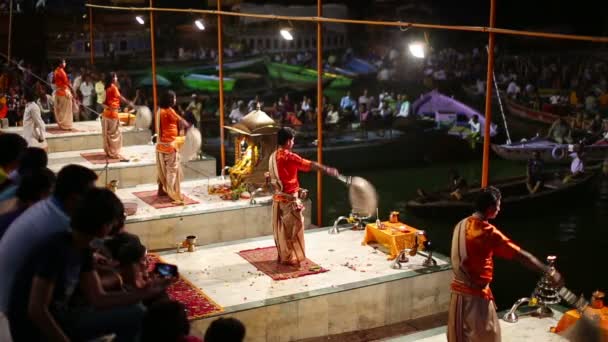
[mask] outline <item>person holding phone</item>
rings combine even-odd
[[[162,292],[169,283],[167,280],[156,281],[144,289],[127,293],[119,292],[108,292],[102,287],[100,278],[93,265],[93,253],[90,244],[93,239],[106,237],[118,220],[117,213],[123,212],[122,203],[111,190],[95,188],[87,192],[83,200],[79,203],[71,221],[71,231],[60,232],[50,237],[29,259],[27,265],[19,274],[12,291],[9,315],[13,337],[18,341],[50,340],[55,341],[87,340],[113,333],[116,337],[115,341],[133,341],[138,336],[145,309],[139,304],[141,300],[155,296]],[[73,304],[77,288],[83,296],[81,305]]]

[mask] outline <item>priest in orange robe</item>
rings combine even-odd
[[[183,174],[180,162],[180,157],[179,150],[183,142],[183,137],[180,137],[180,125],[187,128],[189,125],[181,116],[177,114],[173,108],[176,104],[176,94],[172,91],[168,90],[162,96],[159,102],[160,111],[159,120],[157,124],[158,140],[156,147],[158,182],[158,196],[169,196],[175,204],[184,204],[180,184],[183,178]]]
[[[121,100],[126,101],[119,92],[117,75],[113,72],[108,74],[106,81],[106,98],[104,104],[104,110],[102,114],[102,127],[103,147],[107,157],[111,159],[119,159],[122,161],[129,161],[120,155],[122,147],[122,134],[120,130],[120,124],[119,113]]]
[[[284,127],[278,131],[278,149],[270,156],[269,165],[269,170],[272,182],[277,188],[273,197],[272,218],[273,231],[278,254],[278,262],[285,265],[298,266],[306,259],[305,253],[303,203],[302,192],[299,185],[298,172],[321,171],[334,177],[339,174],[337,170],[303,158],[292,151],[296,133],[292,128]]]
[[[65,71],[66,63],[65,59],[61,59],[53,75],[53,81],[56,88],[54,96],[54,112],[56,121],[60,129],[67,130],[71,130],[73,125],[73,91],[67,75]]]

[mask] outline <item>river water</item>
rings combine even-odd
[[[525,217],[512,217],[506,212],[501,213],[494,224],[523,248],[531,252],[543,261],[547,255],[556,254],[557,258],[558,269],[565,277],[567,286],[576,293],[584,293],[588,299],[595,289],[608,290],[608,275],[604,264],[608,250],[608,177],[599,177],[580,198],[573,198],[562,203],[553,203],[535,216]],[[458,220],[445,220],[440,218],[424,219],[414,216],[405,209],[405,203],[416,196],[416,188],[441,189],[447,182],[448,168],[456,168],[469,184],[479,182],[481,171],[481,160],[458,164],[435,164],[427,166],[415,166],[378,169],[374,168],[348,173],[366,178],[376,187],[379,195],[380,216],[387,220],[390,210],[401,211],[401,220],[411,226],[426,230],[437,251],[445,255],[449,255],[453,227]],[[515,262],[495,259],[495,276],[492,287],[499,309],[508,309],[518,298],[530,295],[540,277]],[[336,217],[349,214],[348,194],[345,187],[336,180],[326,177],[324,181],[323,210],[323,222],[325,226],[332,224]],[[525,165],[497,159],[491,161],[490,179],[525,174]],[[311,199],[316,199],[316,176],[312,174],[301,175],[302,186],[311,190]],[[311,207],[313,218],[317,216],[315,208]]]

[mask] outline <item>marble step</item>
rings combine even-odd
[[[62,131],[56,131],[57,125],[53,124],[47,125],[47,135],[48,151],[51,153],[78,150],[103,148],[102,133],[100,121],[82,121],[73,123],[75,131],[70,132]],[[123,146],[141,145],[146,144],[150,141],[151,137],[150,129],[137,129],[133,126],[124,126],[119,129],[121,129],[123,136]],[[20,127],[11,127],[1,130],[2,132],[22,134],[24,128]]]
[[[452,273],[448,258],[435,252],[434,257],[438,265],[430,268],[422,266],[425,256],[421,253],[409,258],[409,262],[400,269],[393,269],[385,254],[369,246],[361,246],[365,231],[345,230],[337,235],[329,235],[326,227],[307,231],[305,235],[306,257],[329,271],[278,281],[273,280],[239,255],[240,251],[274,246],[273,236],[267,236],[201,247],[191,253],[164,252],[159,255],[165,262],[177,265],[180,274],[202,291],[214,302],[223,307],[223,311],[191,322],[193,333],[202,336],[211,322],[219,317],[234,317],[242,321],[247,328],[247,341],[293,341],[324,336],[380,327],[446,312],[449,304],[450,294],[449,283]]]
[[[128,159],[128,162],[109,163],[106,171],[106,163],[96,164],[91,162],[82,156],[83,154],[98,153],[103,153],[103,149],[84,150],[80,150],[65,152],[49,153],[49,168],[57,173],[64,166],[70,164],[79,164],[89,168],[98,173],[99,177],[97,184],[104,187],[110,180],[118,180],[118,186],[122,188],[131,187],[142,184],[157,184],[157,178],[155,147],[154,145],[123,146],[122,155]],[[198,179],[210,177],[214,177],[216,173],[216,162],[215,158],[205,155],[203,159],[196,159],[183,163],[184,180]]]
[[[222,182],[219,176],[206,179],[182,182],[182,193],[199,203],[196,204],[157,209],[147,204],[133,193],[157,190],[156,185],[146,185],[117,190],[117,194],[124,203],[137,203],[137,211],[135,215],[127,217],[126,230],[139,236],[149,249],[154,250],[176,248],[176,244],[182,242],[188,234],[197,236],[197,244],[202,245],[230,241],[272,234],[271,213],[272,202],[270,196],[256,198],[256,204],[251,204],[249,200],[242,199],[235,201],[223,200],[217,195],[209,195],[208,190],[209,184],[218,184]],[[308,228],[310,221],[311,206],[309,200],[305,212],[305,222]]]

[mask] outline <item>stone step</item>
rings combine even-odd
[[[83,154],[99,153],[103,153],[103,149],[83,150],[65,152],[49,153],[49,168],[57,173],[64,166],[70,164],[79,164],[89,168],[98,173],[99,177],[97,184],[104,187],[110,180],[118,180],[118,186],[122,188],[131,187],[142,184],[157,184],[156,160],[155,145],[137,145],[133,146],[122,147],[122,155],[128,159],[128,162],[123,162],[109,163],[106,171],[106,165],[104,161],[100,164],[94,163],[83,157]],[[203,159],[196,159],[182,163],[185,180],[197,179],[210,177],[214,177],[216,173],[216,160],[212,157],[204,155]]]
[[[92,120],[94,121],[85,121],[75,122],[73,127],[74,131],[70,132],[64,131],[56,131],[58,125],[54,124],[47,125],[47,140],[49,153],[103,148],[103,141],[101,135],[101,121]],[[123,126],[121,129],[123,136],[123,146],[141,145],[149,143],[151,136],[150,130],[146,129],[137,129],[133,126]],[[24,127],[12,127],[0,130],[3,132],[22,134]]]
[[[208,179],[183,182],[181,188],[184,195],[198,202],[197,204],[157,209],[137,197],[134,193],[157,190],[156,185],[146,185],[117,190],[117,194],[124,203],[137,203],[137,211],[135,215],[127,217],[126,230],[139,236],[148,249],[155,250],[174,248],[189,235],[197,235],[197,243],[201,245],[230,241],[272,234],[271,211],[272,205],[270,196],[256,198],[256,204],[251,204],[249,200],[242,199],[235,201],[221,199],[219,195],[209,195],[208,190],[209,184],[218,184],[223,181],[218,177],[213,177]],[[311,210],[305,210],[305,224],[309,226]],[[310,200],[307,206],[310,208]]]

